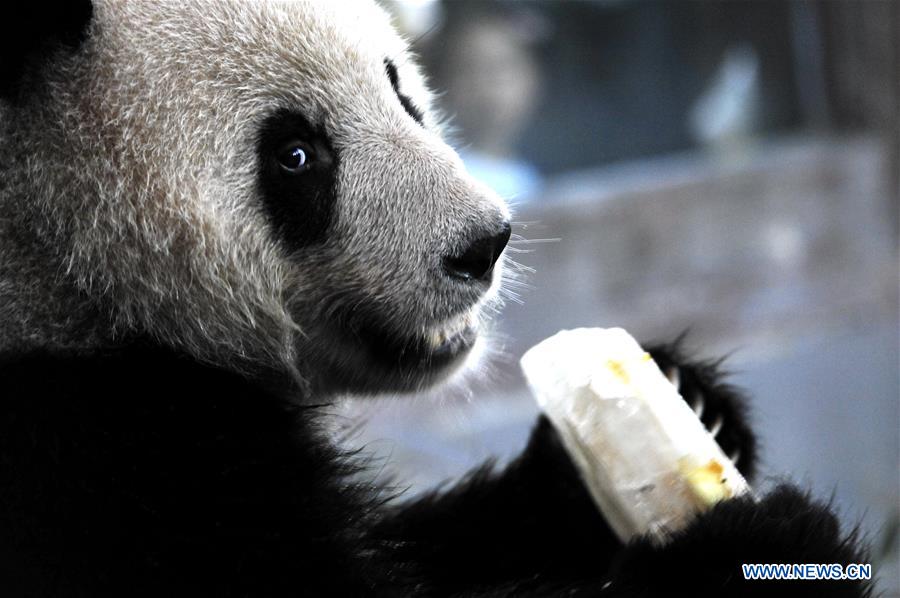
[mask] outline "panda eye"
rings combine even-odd
[[[313,156],[312,150],[307,144],[297,141],[293,141],[280,148],[275,156],[278,163],[283,170],[290,174],[298,174],[304,172],[309,169]]]

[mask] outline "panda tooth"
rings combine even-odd
[[[450,339],[462,334],[465,330],[472,326],[473,318],[473,314],[470,312],[448,320],[442,324],[429,329],[425,333],[426,339],[430,346],[435,349],[446,343]]]
[[[429,342],[432,348],[438,348],[442,342],[441,338],[442,334],[438,331],[432,331],[428,337]]]

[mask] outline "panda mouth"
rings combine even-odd
[[[432,358],[446,356],[453,357],[472,348],[477,338],[477,332],[474,315],[470,312],[454,318],[449,321],[430,328],[424,333],[425,345]]]
[[[362,329],[359,334],[367,346],[372,359],[390,369],[399,369],[408,373],[418,372],[423,373],[444,369],[459,361],[474,346],[478,336],[477,319],[473,310],[453,317],[438,324],[426,327],[414,335],[406,335],[374,329]]]

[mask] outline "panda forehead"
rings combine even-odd
[[[205,80],[222,96],[241,92],[252,103],[280,102],[280,106],[294,106],[315,122],[341,126],[349,112],[384,113],[385,93],[408,98],[418,111],[428,113],[430,98],[415,65],[411,62],[406,43],[394,30],[386,13],[372,2],[262,1],[242,0],[170,2],[163,0],[169,10],[162,11],[143,2],[127,3],[101,0],[98,14],[111,24],[104,32],[113,38],[109,46],[121,49],[133,46],[146,59],[148,71],[172,73],[191,81]],[[397,76],[393,81],[385,65],[395,65]],[[131,52],[126,52],[124,60],[132,60]],[[187,93],[200,93],[185,87]],[[390,102],[395,111],[400,105]]]
[[[407,44],[395,31],[387,14],[372,2],[328,2],[324,11],[319,4],[305,4],[319,20],[316,27],[304,28],[305,42],[300,60],[293,56],[286,62],[306,72],[307,82],[314,91],[322,91],[321,96],[312,98],[314,104],[318,104],[325,120],[333,120],[336,129],[346,120],[346,112],[369,111],[388,116],[400,106],[421,125],[430,102],[422,77],[412,60]],[[384,105],[391,106],[394,110],[384,111]]]

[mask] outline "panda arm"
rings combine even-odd
[[[443,583],[483,583],[537,576],[541,579],[583,579],[586,573],[601,577],[622,546],[605,521],[590,497],[551,424],[543,415],[535,425],[525,450],[500,472],[490,462],[475,470],[448,491],[436,491],[403,506],[382,523],[376,531],[397,542],[398,551],[419,562],[432,577]],[[729,438],[726,450],[740,450],[742,454],[738,465],[746,475],[753,469],[755,455],[755,441],[745,421],[742,398],[731,388],[719,382],[719,374],[713,364],[686,363],[676,344],[650,350],[662,368],[678,367],[683,395],[704,402],[704,421],[715,421],[721,416],[725,422],[719,436]]]
[[[546,595],[561,591],[608,596],[669,595],[667,588],[696,589],[699,580],[715,593],[715,586],[772,593],[769,583],[742,581],[740,563],[779,562],[845,563],[866,562],[852,537],[842,537],[836,519],[827,506],[816,503],[793,486],[780,486],[756,504],[746,499],[726,501],[699,518],[663,549],[641,538],[624,547],[613,534],[592,501],[550,423],[541,416],[523,453],[499,473],[490,463],[477,469],[448,491],[436,491],[398,508],[375,529],[382,541],[391,541],[398,558],[414,562],[431,583],[448,592],[481,586],[498,588],[508,584],[510,595]],[[755,441],[746,419],[742,397],[723,382],[716,364],[687,362],[675,345],[650,351],[663,369],[678,366],[682,394],[695,405],[703,401],[703,423],[723,422],[717,439],[728,453],[737,456],[738,466],[745,475],[752,475],[756,458]],[[862,585],[831,582],[797,582],[790,595],[865,596]],[[795,585],[779,581],[783,588]],[[835,594],[823,593],[823,585]]]
[[[475,470],[449,490],[433,492],[402,506],[381,522],[375,531],[382,541],[390,541],[399,560],[413,561],[429,582],[448,592],[484,585],[488,586],[535,577],[542,579],[582,579],[588,570],[601,574],[621,546],[592,502],[550,423],[543,417],[538,421],[522,454],[498,473],[490,462]]]

